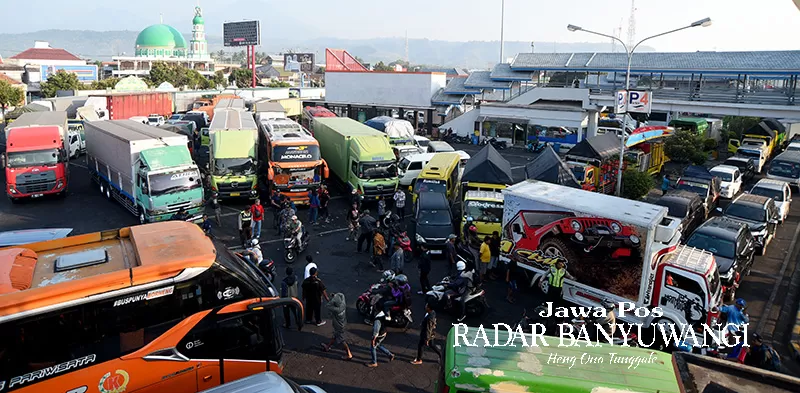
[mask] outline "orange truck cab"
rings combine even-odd
[[[168,221],[70,237],[0,249],[0,335],[0,390],[17,392],[194,393],[265,371],[282,372],[282,335],[280,323],[275,320],[274,307],[291,306],[302,319],[302,306],[296,298],[280,298],[264,274],[219,244],[206,237],[197,225],[180,221]]]
[[[194,102],[192,106],[192,111],[200,111],[206,113],[210,122],[213,118],[215,109],[220,100],[227,99],[238,99],[239,97],[235,95],[231,94],[224,94],[211,97],[199,99]]]
[[[329,175],[329,170],[326,162],[322,159],[318,141],[306,130],[299,124],[289,119],[268,119],[260,122],[260,129],[259,144],[261,157],[268,157],[263,161],[262,176],[266,182],[269,189],[276,189],[289,198],[296,204],[309,204],[308,194],[309,190],[320,185]]]
[[[40,112],[38,113],[26,113],[5,130],[6,150],[1,160],[5,170],[6,185],[4,190],[13,203],[23,198],[36,198],[51,194],[64,195],[68,189],[69,159],[70,154],[67,136],[66,112]]]

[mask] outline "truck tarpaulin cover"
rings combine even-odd
[[[567,152],[568,156],[584,157],[601,161],[618,158],[620,146],[620,139],[613,133],[608,133],[596,136],[592,138],[582,140]]]
[[[386,116],[379,116],[365,122],[364,124],[377,130],[386,133],[393,142],[400,141],[413,142],[414,128],[408,120],[396,119]]]
[[[769,129],[775,131],[776,131],[780,134],[784,133],[786,130],[785,126],[780,122],[776,119],[768,118],[762,120],[762,123],[766,124]]]
[[[550,146],[548,146],[536,158],[525,166],[526,178],[529,179],[544,181],[550,183],[562,185],[575,188],[581,188],[579,183],[571,171]]]
[[[771,127],[764,120],[758,124],[752,127],[743,133],[743,135],[761,135],[773,138],[775,137],[775,133]]]
[[[467,163],[461,179],[462,182],[472,182],[494,184],[514,184],[510,163],[504,158],[490,145],[486,145],[483,149],[474,155]]]

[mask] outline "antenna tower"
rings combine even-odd
[[[628,46],[631,50],[635,42],[636,28],[635,13],[636,9],[635,4],[635,0],[631,0],[631,9],[629,18],[628,35],[627,39],[628,41]]]

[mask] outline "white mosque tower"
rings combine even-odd
[[[193,19],[192,38],[191,37],[188,53],[188,57],[194,59],[208,59],[209,57],[207,40],[206,40],[204,20],[202,16],[202,10],[198,5],[195,9],[195,15]]]

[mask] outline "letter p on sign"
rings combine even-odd
[[[626,113],[627,111],[628,96],[628,92],[624,90],[621,90],[616,92],[616,98],[615,113],[620,114]]]

